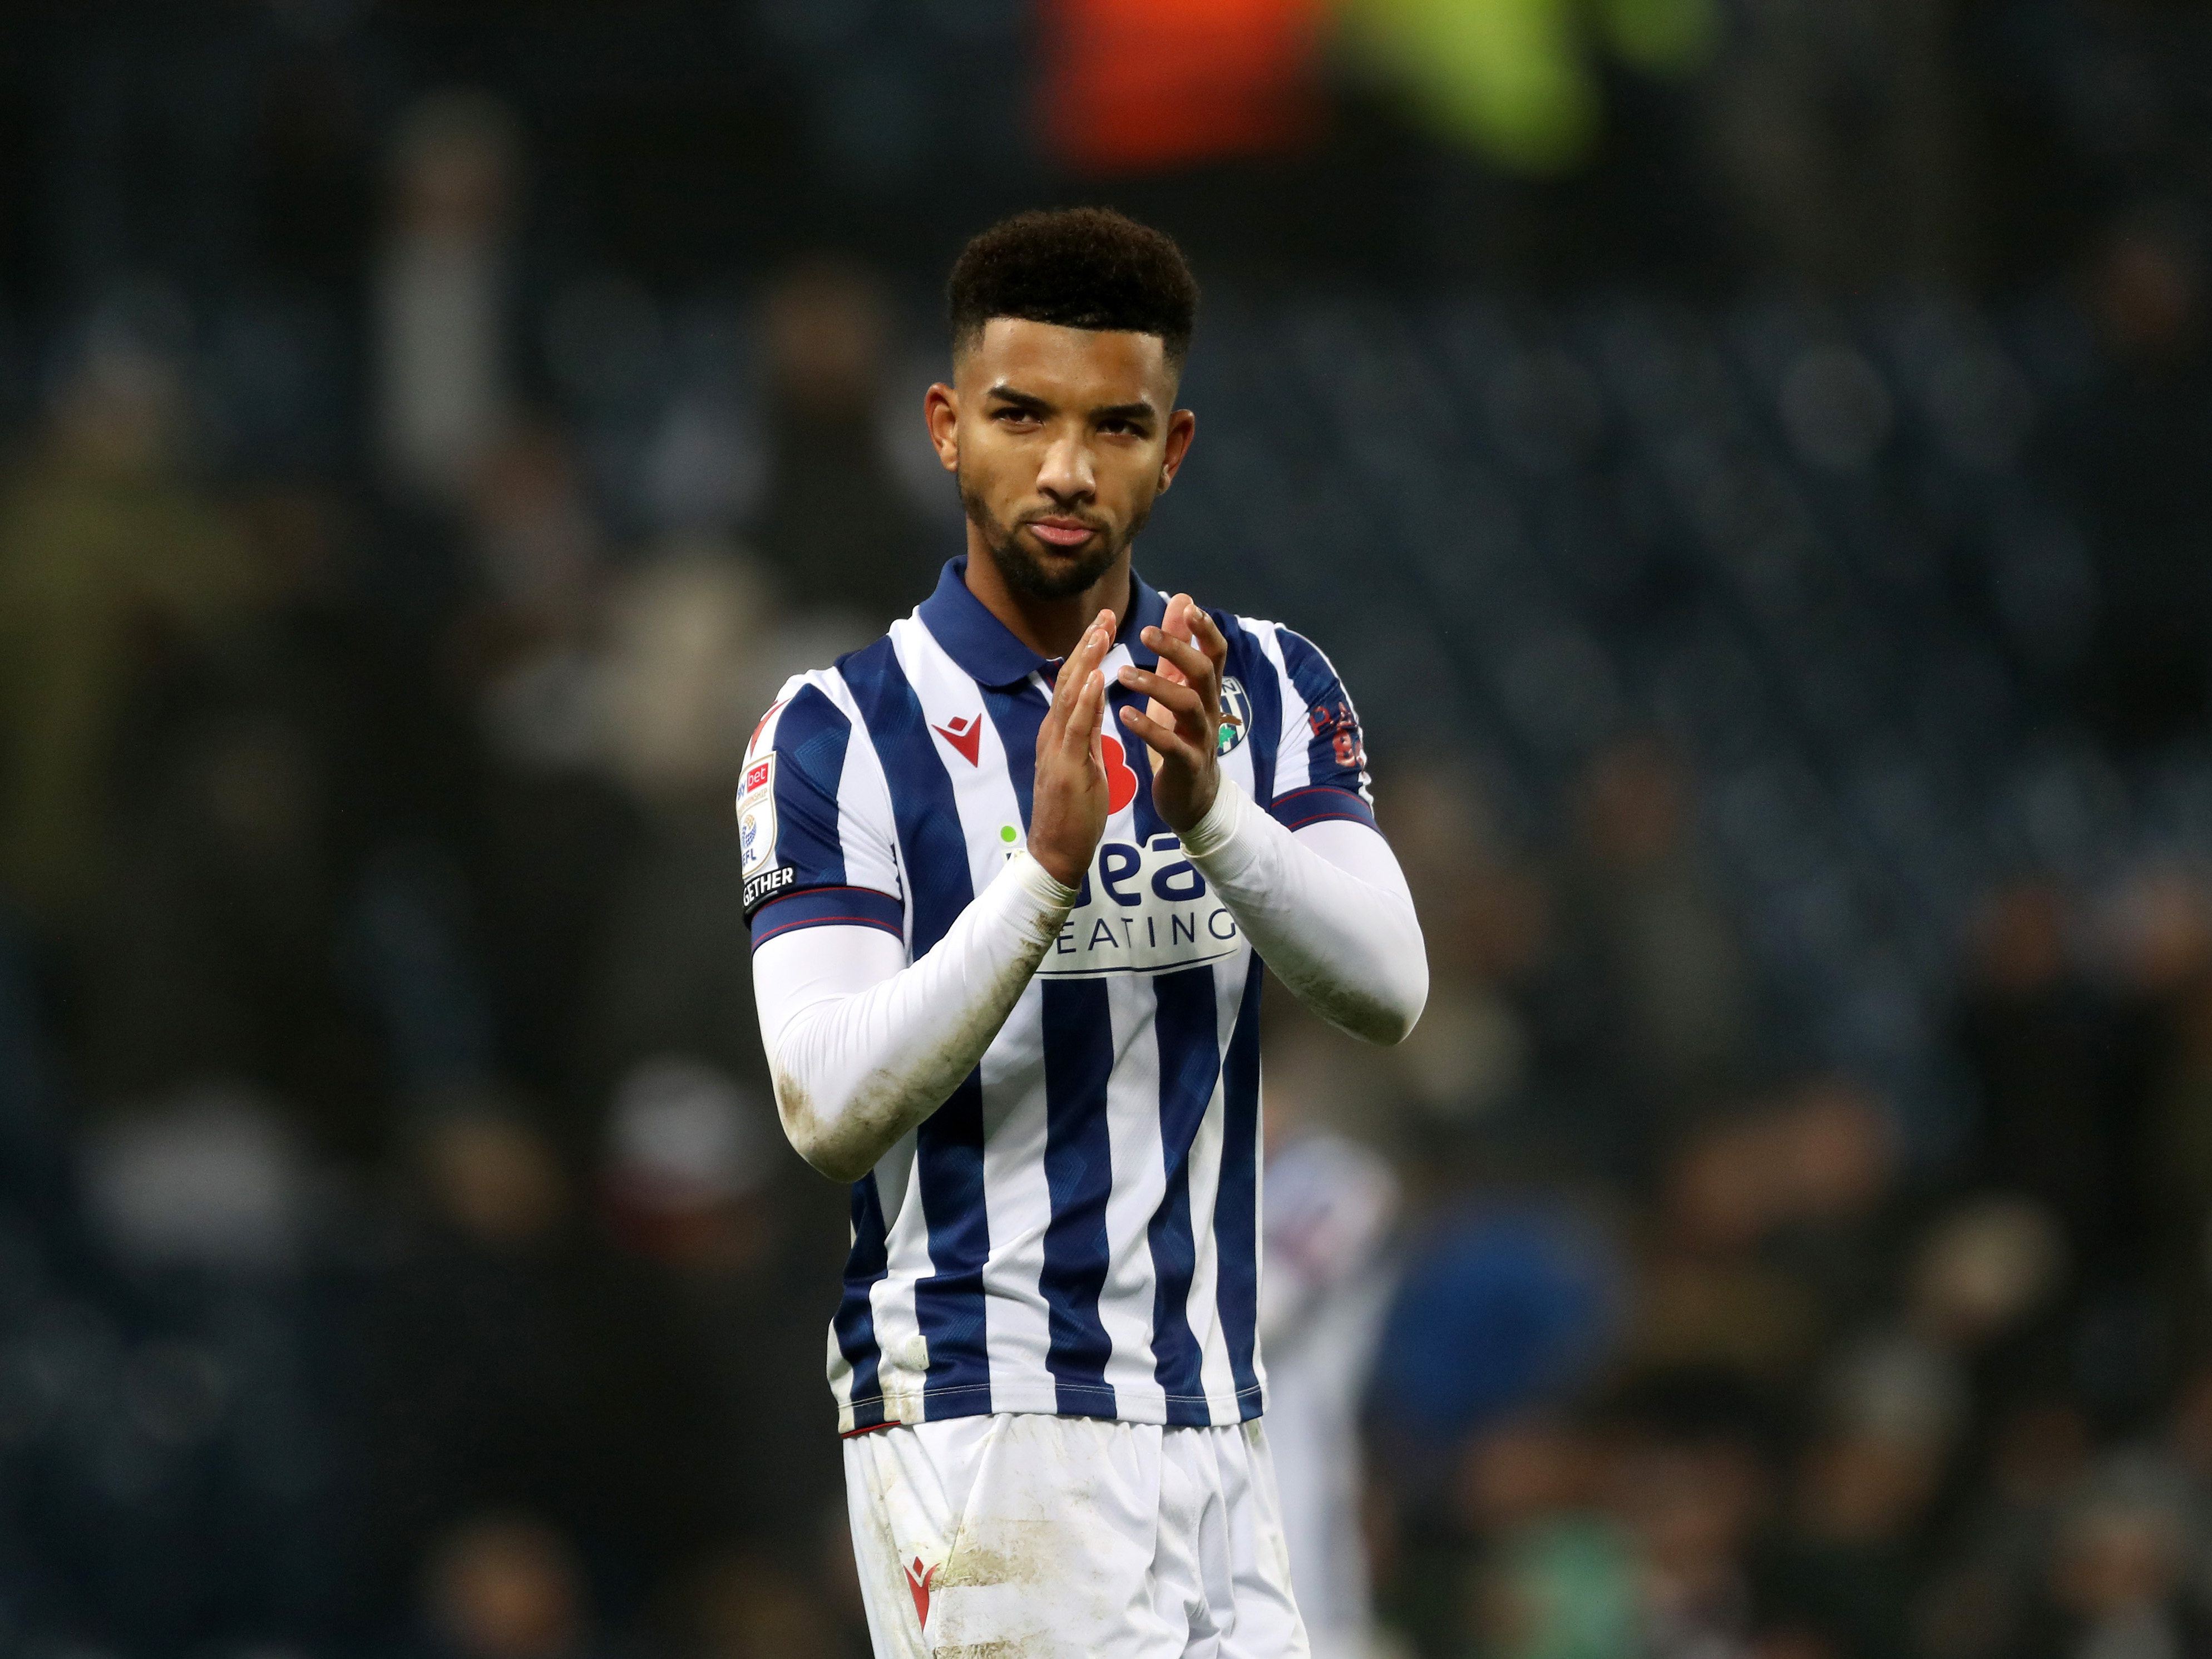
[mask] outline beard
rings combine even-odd
[[[969,519],[978,529],[996,568],[1011,589],[1032,600],[1054,601],[1078,596],[1092,587],[1135,539],[1149,518],[1151,502],[1143,503],[1119,537],[1099,534],[1090,550],[1064,567],[1049,566],[1018,540],[1019,525],[1009,526],[999,520],[963,477],[958,482],[960,500]],[[1078,516],[1087,525],[1092,521],[1085,515],[1041,514],[1035,516]]]

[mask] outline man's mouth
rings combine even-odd
[[[1062,516],[1029,520],[1028,526],[1038,539],[1053,547],[1072,550],[1081,545],[1097,532],[1094,528],[1075,519]]]

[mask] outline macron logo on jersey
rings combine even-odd
[[[981,724],[980,711],[975,716],[952,719],[943,726],[933,726],[932,729],[940,736],[972,767],[978,766]]]

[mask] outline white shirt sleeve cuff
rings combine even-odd
[[[1215,800],[1205,816],[1180,838],[1183,851],[1193,859],[1202,859],[1227,848],[1242,826],[1248,801],[1238,785],[1225,776],[1220,779]]]
[[[1025,848],[1008,860],[1008,875],[1041,906],[1063,913],[1073,907],[1081,890],[1063,884],[1041,865]]]

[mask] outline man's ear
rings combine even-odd
[[[926,426],[942,466],[949,472],[957,472],[959,464],[957,434],[958,408],[957,391],[941,381],[930,386],[925,396],[924,415]]]
[[[1195,432],[1195,416],[1192,410],[1177,409],[1171,413],[1168,423],[1159,487],[1163,492],[1170,486],[1182,465]]]

